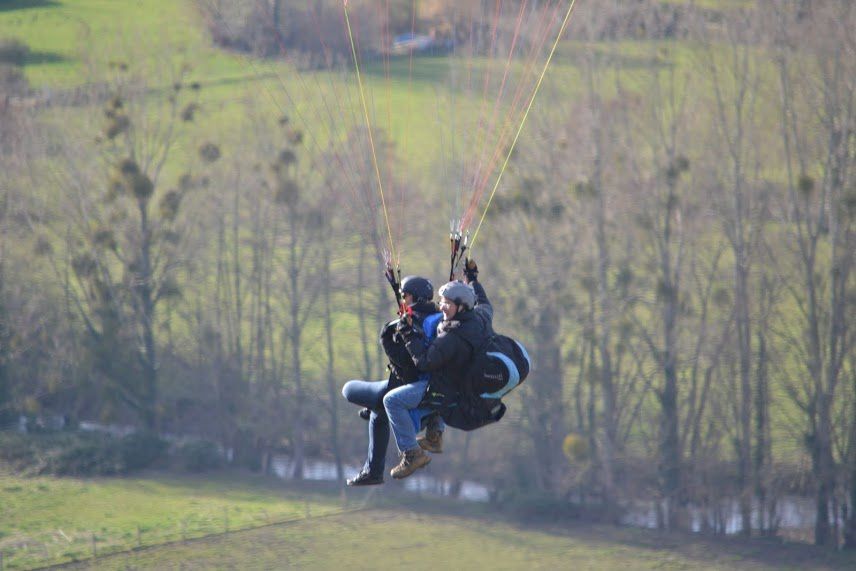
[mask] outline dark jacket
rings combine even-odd
[[[493,334],[492,325],[493,309],[481,284],[477,280],[469,284],[474,288],[476,295],[476,303],[474,309],[456,314],[452,320],[441,322],[436,339],[426,346],[424,338],[418,330],[407,336],[406,348],[418,371],[431,373],[431,386],[433,390],[448,394],[460,390],[466,377],[475,349],[481,346]]]
[[[411,358],[405,346],[404,340],[396,333],[396,327],[402,318],[397,318],[384,325],[380,334],[380,339],[383,349],[389,360],[390,377],[388,385],[390,389],[414,382],[418,379],[420,372]],[[413,305],[413,327],[421,331],[423,321],[430,315],[438,313],[438,307],[432,302],[420,302]]]

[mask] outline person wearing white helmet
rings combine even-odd
[[[478,268],[474,261],[467,260],[464,271],[465,281],[450,281],[440,289],[440,309],[443,314],[443,320],[438,327],[436,339],[428,343],[422,331],[402,321],[397,327],[399,334],[405,341],[406,348],[418,370],[431,375],[430,388],[442,392],[452,392],[463,384],[476,348],[481,346],[493,333],[492,325],[493,309],[483,287],[478,280]],[[405,478],[431,461],[425,450],[439,452],[442,445],[442,423],[437,421],[436,414],[428,425],[425,438],[419,440],[411,439],[411,431],[415,433],[413,423],[397,422],[387,405],[388,394],[384,401],[393,431],[398,442],[402,432],[404,442],[418,444],[404,447],[400,464],[390,471],[394,478]],[[416,408],[420,402],[414,402],[409,408]]]

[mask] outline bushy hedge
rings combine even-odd
[[[148,467],[165,455],[167,443],[155,435],[147,433],[135,433],[121,438],[99,433],[77,432],[61,432],[37,434],[22,434],[8,432],[0,434],[0,461],[16,473],[34,475],[99,476],[125,474]]]
[[[581,507],[568,501],[559,500],[555,497],[541,492],[533,491],[511,490],[499,502],[501,509],[512,517],[526,521],[531,520],[541,520],[548,519],[556,521],[570,521],[579,519],[583,511]],[[586,509],[586,518],[592,517],[596,520],[600,520],[599,514],[591,513]]]
[[[185,470],[192,472],[202,472],[220,467],[222,463],[222,455],[217,444],[210,441],[202,440],[195,440],[182,443],[175,451],[175,456],[177,460]]]
[[[140,470],[149,467],[164,456],[168,449],[168,443],[157,435],[150,432],[136,432],[122,438],[119,442],[119,450],[124,467],[128,471]]]
[[[125,472],[121,462],[121,456],[118,443],[111,438],[100,435],[90,435],[90,437],[73,441],[70,446],[55,451],[51,450],[46,467],[41,473],[46,473],[63,476],[97,476],[121,474]]]
[[[22,42],[16,39],[0,38],[0,63],[3,63],[20,67],[26,63],[26,59],[29,54],[29,47]]]

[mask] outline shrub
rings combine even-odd
[[[234,453],[232,459],[233,464],[237,466],[247,468],[253,471],[259,471],[262,466],[262,456],[261,452],[255,443],[255,437],[251,430],[243,429],[238,431],[233,441],[233,449]]]
[[[59,432],[35,434],[21,434],[9,432],[0,432],[0,462],[16,473],[29,475],[98,476],[122,474],[147,467],[161,457],[166,449],[166,443],[155,435],[148,433],[135,433],[119,439],[106,434],[83,432]]]
[[[28,88],[27,81],[22,71],[17,67],[4,63],[0,59],[0,92],[4,92],[11,95],[20,95],[25,94]]]
[[[4,63],[21,67],[26,63],[26,59],[30,51],[28,46],[22,42],[16,39],[0,39],[0,63]]]
[[[21,434],[12,432],[0,432],[0,463],[8,465],[14,471],[20,471],[34,460],[35,454],[34,447],[30,439]]]
[[[167,448],[167,442],[155,434],[150,432],[137,432],[128,435],[121,439],[118,444],[123,470],[127,472],[147,468],[162,457]]]
[[[542,492],[513,490],[502,503],[502,509],[511,516],[525,521],[536,520],[570,521],[579,519],[581,515],[581,507],[565,500]]]
[[[120,449],[116,441],[111,438],[98,435],[88,435],[88,437],[81,438],[70,447],[58,450],[57,454],[52,456],[46,467],[46,473],[62,476],[100,476],[124,473]]]
[[[176,452],[176,456],[182,467],[191,472],[201,472],[217,468],[221,465],[222,459],[218,446],[214,442],[203,440],[195,440],[186,442],[179,446]]]

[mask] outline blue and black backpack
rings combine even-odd
[[[494,333],[473,350],[473,359],[464,378],[463,386],[454,391],[447,390],[444,394],[434,391],[430,385],[419,408],[437,411],[448,425],[464,430],[473,430],[500,420],[508,409],[501,399],[525,380],[531,370],[531,360],[524,346],[508,336]]]

